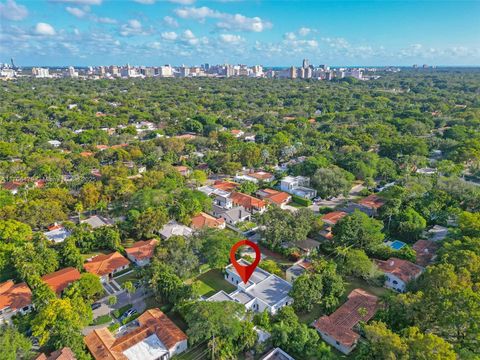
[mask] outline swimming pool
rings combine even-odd
[[[406,243],[403,242],[398,240],[394,240],[393,242],[389,242],[389,244],[388,244],[391,248],[395,250],[399,250],[406,246]]]

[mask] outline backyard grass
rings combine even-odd
[[[103,315],[98,317],[92,321],[91,325],[100,325],[109,323],[113,320],[111,316],[107,314],[108,315]]]
[[[197,280],[199,292],[199,295],[202,296],[208,297],[214,294],[215,293],[215,289],[211,287],[204,282],[200,280]]]
[[[207,348],[207,344],[205,343],[200,344],[202,345],[195,345],[191,348],[190,348],[185,352],[179,355],[173,357],[172,360],[192,360],[207,359],[208,357]]]
[[[198,276],[195,280],[200,281],[201,289],[206,292],[202,295],[206,296],[210,296],[219,291],[223,290],[228,293],[235,291],[236,287],[227,282],[224,278],[223,272],[217,269],[212,269],[205,273]]]

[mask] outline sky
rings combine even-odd
[[[301,65],[302,59],[307,58],[313,65],[324,64],[335,66],[390,65],[409,66],[413,64],[480,66],[480,1],[434,1],[400,1],[386,0],[366,1],[236,0],[203,1],[199,0],[0,0],[0,62],[9,62],[12,56],[18,66],[58,66],[75,65],[79,66],[120,64],[143,65],[199,65],[203,63],[218,64],[222,63],[273,66]]]

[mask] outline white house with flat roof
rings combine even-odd
[[[309,187],[310,185],[310,180],[308,177],[298,176],[295,177],[291,176],[287,176],[281,180],[280,185],[280,190],[307,199],[313,199],[317,195],[317,191]]]
[[[282,307],[293,303],[293,299],[289,295],[292,285],[278,276],[257,267],[250,278],[247,284],[244,284],[233,265],[226,266],[225,279],[238,288],[229,294],[224,291],[221,291],[208,298],[207,301],[235,301],[244,304],[247,309],[257,312],[262,312],[266,309],[269,313],[274,314]],[[237,262],[243,266],[248,266],[250,263],[242,259]]]

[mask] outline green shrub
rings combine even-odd
[[[305,199],[301,197],[294,195],[292,195],[292,201],[300,205],[308,207],[308,206],[312,205],[312,201],[308,199]]]
[[[122,325],[124,325],[134,320],[140,316],[140,315],[141,314],[137,313],[135,314],[134,314],[122,320]]]
[[[117,322],[115,322],[115,323],[109,326],[108,329],[110,332],[114,333],[120,326],[121,325]]]

